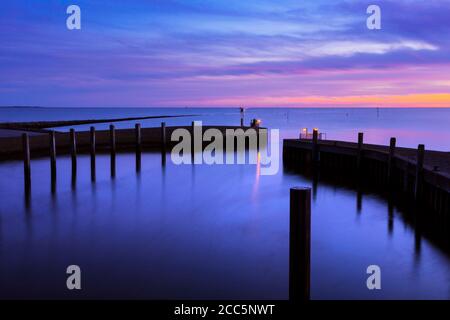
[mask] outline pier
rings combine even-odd
[[[139,153],[145,151],[154,151],[169,152],[177,142],[172,142],[170,138],[173,131],[180,128],[186,129],[189,131],[193,130],[191,126],[168,126],[164,123],[157,127],[141,127],[138,122],[134,128],[124,129],[116,129],[112,124],[110,129],[103,130],[99,130],[94,127],[89,131],[80,131],[72,130],[68,132],[61,132],[50,130],[47,132],[29,134],[23,133],[28,136],[28,146],[32,158],[43,157],[49,157],[54,158],[54,154],[59,155],[71,155],[76,163],[76,154],[89,154],[93,156],[97,153],[111,153],[113,162],[117,152],[137,152],[139,160]],[[0,161],[17,160],[21,160],[24,158],[23,143],[23,135],[0,137]],[[241,129],[246,130],[251,127],[229,126],[214,126],[202,125],[203,131],[213,128],[219,130],[225,137],[227,129]],[[49,143],[49,139],[55,141],[53,150],[53,143]]]
[[[197,134],[201,137],[206,130],[213,129],[224,137],[222,146],[225,151],[228,139],[234,139],[233,144],[241,142],[246,150],[252,149],[250,138],[244,132],[251,127],[229,126],[198,126],[193,123],[189,126],[166,127],[166,122],[162,122],[160,127],[142,128],[140,123],[136,123],[133,129],[117,129],[111,124],[108,130],[98,130],[93,126],[87,131],[76,132],[72,127],[69,132],[58,132],[54,130],[38,133],[34,131],[32,133],[24,132],[19,136],[12,136],[0,137],[0,161],[17,160],[24,160],[24,185],[27,197],[30,193],[31,187],[31,158],[50,157],[51,185],[52,194],[56,192],[57,170],[57,156],[70,155],[71,159],[71,168],[72,186],[74,186],[77,179],[77,154],[90,154],[90,174],[92,183],[96,181],[96,155],[102,153],[109,153],[111,178],[116,178],[116,156],[117,152],[135,153],[136,159],[135,165],[137,173],[141,172],[142,160],[142,152],[147,151],[161,152],[161,164],[165,167],[167,154],[179,141],[172,141],[168,138],[177,129],[186,129],[193,137]],[[201,153],[209,142],[201,139],[191,151],[191,158],[197,157],[196,152]],[[253,130],[255,135],[260,131]],[[237,135],[233,134],[237,129]],[[255,136],[254,140],[258,140]]]
[[[306,171],[313,176],[313,191],[317,184],[317,177],[342,177],[348,181],[351,180],[358,189],[360,185],[365,184],[377,189],[393,198],[402,198],[408,202],[425,216],[446,230],[450,230],[450,152],[445,152],[426,150],[425,145],[418,145],[417,149],[396,147],[396,138],[391,138],[388,145],[364,144],[363,139],[363,133],[359,133],[357,142],[349,142],[329,140],[305,139],[287,139],[283,141],[283,162],[285,167],[296,170]],[[446,237],[448,242],[448,233]]]

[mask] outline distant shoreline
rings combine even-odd
[[[137,117],[117,118],[99,119],[77,120],[46,121],[24,122],[6,122],[0,123],[0,129],[23,130],[31,130],[51,128],[78,125],[103,123],[120,122],[136,120],[154,119],[163,118],[174,118],[195,116],[197,115],[163,115],[161,116],[151,116]]]

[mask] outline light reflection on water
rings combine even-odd
[[[0,190],[2,197],[0,209],[0,297],[17,298],[29,297],[98,298],[208,298],[287,299],[288,279],[289,187],[313,184],[306,178],[280,170],[276,176],[259,176],[259,165],[172,165],[170,160],[162,170],[159,154],[143,153],[141,173],[135,173],[134,154],[118,154],[116,179],[110,179],[109,155],[97,155],[97,181],[90,183],[89,156],[80,156],[78,162],[78,176],[75,187],[71,186],[70,157],[58,157],[57,191],[52,196],[50,189],[49,160],[32,160],[32,194],[28,209],[24,200],[21,161],[0,164]],[[312,211],[312,299],[340,298],[429,298],[450,299],[450,258],[423,239],[418,250],[414,230],[402,220],[398,211],[376,195],[361,195],[359,202],[356,191],[334,186],[319,184],[315,190]],[[65,267],[75,263],[82,268],[82,292],[70,292],[65,289]],[[366,267],[371,264],[380,265],[382,272],[382,291],[369,291],[366,287]]]

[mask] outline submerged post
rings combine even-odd
[[[419,144],[417,151],[416,168],[416,172],[415,189],[414,191],[415,199],[418,200],[420,199],[422,191],[423,177],[423,169],[424,161],[425,147],[423,144]]]
[[[94,127],[90,127],[90,152],[91,172],[91,180],[94,181],[95,181],[96,177],[96,146],[95,133],[95,129]]]
[[[75,129],[70,129],[70,150],[71,154],[72,172],[72,179],[74,179],[76,178],[77,166],[77,157],[76,138]]]
[[[24,181],[25,191],[28,193],[31,187],[31,174],[30,157],[30,153],[29,138],[27,133],[23,133],[22,136],[23,155],[24,165]]]
[[[115,129],[114,125],[111,124],[109,127],[110,135],[110,165],[111,177],[115,178],[116,168],[116,142]]]
[[[135,133],[136,153],[136,170],[138,173],[141,169],[141,155],[142,151],[141,140],[141,126],[138,122],[136,125],[135,123]]]
[[[50,156],[51,176],[52,186],[56,179],[56,145],[55,132],[53,131],[52,130],[49,134],[49,140]]]
[[[387,168],[387,182],[390,186],[392,182],[392,177],[393,165],[395,154],[396,143],[396,139],[395,137],[391,137],[390,140],[389,152]]]
[[[361,167],[362,158],[363,140],[363,136],[364,136],[363,132],[359,132],[358,134],[358,138],[357,155],[357,162],[356,164],[358,172],[360,171]]]
[[[311,228],[311,188],[295,187],[290,189],[290,220],[289,265],[289,300],[296,302],[310,300],[310,250]]]
[[[313,137],[312,144],[313,142],[312,149],[312,159],[314,164],[318,163],[319,161],[318,141],[318,129],[313,129]]]
[[[161,125],[161,154],[162,164],[164,165],[166,162],[166,126],[165,122],[162,122]]]

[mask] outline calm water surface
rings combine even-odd
[[[276,176],[260,176],[256,165],[223,166],[189,165],[175,166],[169,161],[163,170],[159,154],[143,153],[141,174],[136,174],[133,154],[119,154],[117,160],[117,177],[113,181],[109,176],[109,156],[97,156],[97,179],[95,183],[90,182],[89,157],[80,155],[77,184],[71,187],[70,157],[58,157],[57,192],[50,194],[49,159],[32,160],[32,195],[28,206],[24,200],[21,162],[0,162],[0,298],[7,298],[156,298],[209,298],[284,299],[288,298],[288,256],[289,188],[293,186],[311,186],[311,181],[299,175],[280,170]],[[380,196],[364,193],[361,213],[357,208],[356,191],[319,183],[312,210],[312,295],[313,299],[346,298],[368,299],[395,298],[450,299],[450,256],[423,238],[417,250],[414,229],[405,222],[398,210],[394,208],[393,229],[388,229],[388,205]],[[386,142],[390,136],[398,136],[399,144],[413,146],[422,141],[434,149],[448,150],[450,134],[445,125],[450,119],[450,110],[380,110],[378,114],[375,110],[283,110],[248,110],[248,117],[260,117],[268,127],[281,128],[281,137],[295,137],[301,127],[320,127],[331,138],[352,140],[358,131],[363,130],[369,142]],[[203,120],[205,124],[236,124],[240,115],[233,110],[203,110],[204,114],[194,118]],[[75,263],[82,268],[82,292],[69,292],[65,287],[65,267]],[[380,265],[382,272],[382,291],[369,291],[366,287],[366,267],[371,264]],[[74,119],[85,118],[88,111],[95,117],[98,109],[80,112],[72,110]],[[166,120],[170,124],[188,124],[193,118]],[[120,112],[113,110],[120,117],[137,111]],[[118,123],[117,126],[131,127],[131,123]],[[156,125],[159,121],[142,122],[148,125]],[[176,109],[181,114],[187,110]],[[156,115],[162,110],[152,110]],[[141,111],[144,116],[151,112]]]

